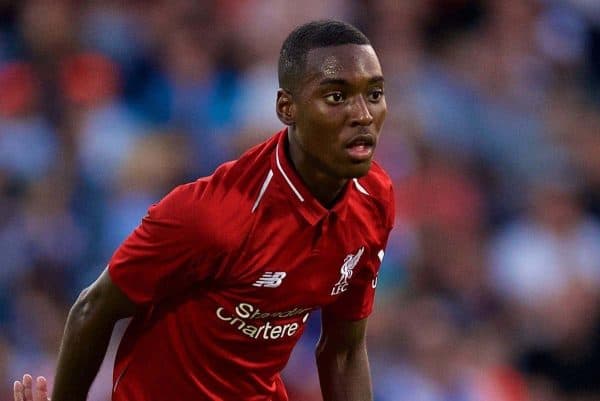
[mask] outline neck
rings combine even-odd
[[[328,208],[332,207],[344,188],[348,180],[332,176],[328,174],[319,161],[309,155],[303,150],[301,145],[294,139],[293,130],[291,126],[288,130],[288,146],[286,150],[292,164],[304,183],[313,195],[324,207]]]

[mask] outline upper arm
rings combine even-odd
[[[132,316],[136,311],[136,306],[134,302],[128,298],[112,280],[107,267],[98,278],[90,286],[83,290],[75,305],[74,309],[80,311],[80,316],[85,317],[93,316],[101,319],[115,322],[120,319]]]
[[[357,320],[350,320],[343,318],[336,314],[323,311],[321,318],[321,335],[318,346],[317,352],[334,351],[335,353],[344,352],[350,352],[366,345],[366,331],[368,318]]]

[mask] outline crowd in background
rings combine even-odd
[[[337,18],[352,22],[367,34],[378,52],[385,72],[388,115],[376,157],[395,181],[397,218],[379,278],[376,310],[369,322],[370,355],[376,401],[596,401],[600,399],[600,108],[600,2],[593,0],[304,0],[300,2],[279,0],[96,0],[0,0],[0,400],[11,400],[12,382],[26,371],[51,377],[66,315],[77,294],[102,271],[115,248],[138,223],[148,207],[176,185],[211,173],[213,168],[282,128],[274,109],[277,86],[276,63],[281,42],[293,27],[314,18]],[[313,353],[319,328],[314,318],[284,371],[291,400],[320,401]],[[115,340],[90,396],[91,401],[109,400]]]

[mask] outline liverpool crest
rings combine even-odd
[[[351,277],[353,273],[353,269],[355,268],[364,252],[364,247],[362,247],[354,254],[350,254],[345,257],[344,261],[340,270],[341,276],[339,280],[334,286],[331,291],[331,295],[337,295],[346,291],[348,287],[348,281]]]

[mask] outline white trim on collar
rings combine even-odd
[[[284,171],[281,165],[279,158],[279,144],[277,144],[276,151],[276,162],[277,166],[284,178],[287,183],[301,202],[304,202],[304,199],[296,188],[292,183],[288,176],[287,175]]]
[[[370,195],[364,187],[359,183],[357,178],[353,178],[353,181],[358,191],[366,195]]]

